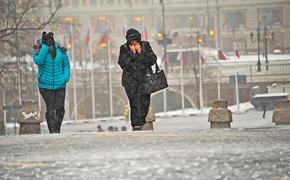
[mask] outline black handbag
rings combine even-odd
[[[160,70],[160,69],[156,62],[155,65],[156,69],[155,73],[149,73],[144,77],[142,82],[143,90],[144,94],[150,94],[159,91],[168,87],[167,79],[165,75],[164,70]]]

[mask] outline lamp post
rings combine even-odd
[[[269,32],[269,29],[266,27],[264,27],[264,35],[263,33],[264,46],[265,50],[264,48],[266,63],[266,69],[268,72],[268,67],[269,63],[268,58],[268,42],[272,42],[271,43],[274,41],[274,36],[275,36],[274,32]]]
[[[198,61],[199,73],[199,104],[201,113],[203,113],[203,92],[202,75],[202,70],[201,65],[202,67],[201,60],[201,56],[202,58],[201,51],[201,44],[203,44],[204,37],[203,39],[202,35],[198,32],[197,31],[196,42],[198,46],[198,59],[199,63]]]
[[[162,26],[163,42],[163,47],[164,69],[165,75],[167,71],[167,42],[166,43],[167,39],[166,35],[165,18],[165,10],[164,1],[162,0],[160,0],[160,2],[162,10]],[[164,112],[166,116],[167,110],[167,92],[165,88],[163,91],[163,97],[164,103],[163,101],[164,108]]]
[[[255,36],[253,32],[250,33],[250,38],[252,43],[253,43],[257,42],[258,48],[258,57],[257,68],[258,66],[257,72],[261,72],[261,68],[260,53],[260,47],[259,45],[261,40],[260,37],[260,27],[258,26],[256,31],[257,31],[256,39],[255,40]]]
[[[73,95],[74,105],[74,109],[75,123],[78,119],[77,114],[78,116],[77,100],[76,83],[76,74],[75,76],[76,70],[75,54],[74,35],[74,19],[72,17],[68,17],[66,18],[65,19],[65,23],[66,21],[69,25],[70,23],[70,35],[71,43],[69,47],[67,48],[71,48],[71,57],[73,66],[72,70],[73,80]]]
[[[239,90],[238,75],[237,59],[237,56],[235,55],[237,48],[235,35],[236,31],[236,28],[232,28],[232,34],[233,38],[232,36],[233,42],[233,52],[235,59],[235,71],[236,69],[235,78],[235,88],[236,100],[236,104],[237,108],[236,111],[239,112],[240,108],[239,94]]]
[[[256,32],[257,32],[256,37],[252,31],[250,34],[250,39],[252,43],[253,43],[257,42],[258,48],[258,60],[257,65],[258,67],[257,72],[261,72],[261,68],[260,53],[260,45],[259,47],[260,42],[264,42],[264,51],[266,62],[266,69],[268,72],[268,67],[269,63],[268,58],[268,51],[267,53],[268,45],[268,41],[271,42],[273,42],[275,33],[273,32],[270,33],[268,28],[266,27],[263,28],[263,32],[262,37],[261,39],[261,28],[262,27],[258,26]]]

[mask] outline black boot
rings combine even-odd
[[[55,126],[54,133],[60,133],[62,121],[63,121],[65,110],[63,109],[59,109],[61,110],[56,110],[56,121]]]
[[[141,131],[142,130],[142,126],[133,126],[132,132],[133,131]]]
[[[55,112],[53,111],[48,111],[50,112],[46,112],[46,118],[49,131],[50,134],[54,133],[55,129]]]

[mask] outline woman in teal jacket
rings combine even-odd
[[[42,37],[38,42],[40,49],[36,52],[33,53],[33,61],[37,64],[38,68],[38,77],[37,75],[38,82],[38,86],[41,94],[45,102],[46,106],[46,117],[48,128],[50,133],[60,133],[60,129],[63,119],[65,111],[64,108],[66,85],[70,78],[70,68],[69,59],[66,52],[66,49],[56,42],[54,40],[53,33],[49,33],[43,32]]]

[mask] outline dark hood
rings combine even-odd
[[[135,29],[129,29],[128,31],[127,29],[126,36],[127,43],[130,43],[131,41],[136,40],[139,42],[141,42],[141,34]]]

